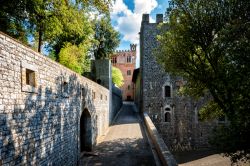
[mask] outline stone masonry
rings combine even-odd
[[[141,111],[147,112],[168,146],[172,150],[188,150],[195,148],[205,147],[209,146],[208,139],[214,126],[218,124],[217,120],[206,122],[199,122],[198,111],[202,104],[206,99],[204,98],[198,101],[196,101],[188,97],[181,96],[177,94],[177,91],[185,82],[181,77],[174,77],[164,71],[162,67],[158,64],[154,55],[158,45],[158,42],[156,38],[160,33],[159,24],[163,22],[163,14],[157,14],[156,19],[156,23],[149,23],[149,14],[144,14],[142,18],[140,37],[140,70],[139,79],[135,78],[137,87],[138,87],[137,80],[140,84],[140,88],[136,89],[137,93],[135,94],[140,94],[140,101],[138,101]]]
[[[105,134],[109,123],[109,90],[86,78],[79,75],[59,64],[23,45],[11,38],[1,33],[0,34],[0,165],[76,165],[80,156],[80,152],[86,147],[91,148],[100,136]]]

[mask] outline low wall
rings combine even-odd
[[[113,85],[112,86],[112,112],[111,116],[112,120],[113,120],[115,116],[118,112],[120,109],[122,105],[122,94],[121,90]]]
[[[165,166],[176,166],[178,165],[172,154],[170,152],[163,140],[159,134],[156,128],[152,122],[150,118],[147,113],[144,113],[143,115],[144,121],[146,125],[147,130],[154,146],[158,155],[159,159],[160,159],[162,164]]]
[[[86,147],[91,148],[95,143],[99,136],[104,134],[108,127],[109,123],[109,90],[88,79],[81,76],[59,64],[23,45],[2,33],[0,33],[0,165],[76,165],[81,152]]]

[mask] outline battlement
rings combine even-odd
[[[142,17],[142,24],[149,24],[150,23],[149,20],[149,14],[143,14]],[[158,24],[163,22],[163,14],[156,14],[156,23]]]
[[[130,52],[130,50],[117,50],[114,52],[119,53],[125,52],[123,53],[127,52]]]
[[[130,50],[116,50],[115,53],[120,53],[125,52],[123,53],[127,52],[136,51],[137,44],[130,44]]]

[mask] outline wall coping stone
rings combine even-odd
[[[158,155],[161,161],[164,166],[176,166],[178,165],[176,161],[173,156],[164,142],[162,138],[159,134],[155,126],[151,120],[147,113],[143,113],[143,118],[146,125],[147,130],[152,141],[156,149]]]
[[[0,38],[2,38],[7,41],[9,42],[13,42],[11,43],[16,44],[26,51],[33,53],[34,53],[35,56],[39,56],[39,58],[43,58],[44,60],[48,61],[53,64],[58,65],[62,68],[64,69],[61,71],[65,70],[77,75],[80,78],[84,79],[88,82],[92,82],[96,85],[94,86],[99,86],[106,90],[107,91],[109,91],[106,87],[102,86],[97,83],[93,81],[88,78],[84,77],[78,73],[77,73],[66,67],[61,64],[60,63],[53,60],[40,53],[35,50],[33,50],[30,46],[26,45],[23,43],[22,43],[16,39],[8,35],[1,31],[0,32]],[[17,43],[14,43],[15,42]]]

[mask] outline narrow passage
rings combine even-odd
[[[134,111],[132,104],[124,104],[117,118],[102,142],[97,145],[94,149],[94,153],[99,154],[96,156],[84,156],[81,161],[81,165],[86,166],[154,166],[155,164],[154,158],[149,144],[147,139],[139,117],[137,112]]]

